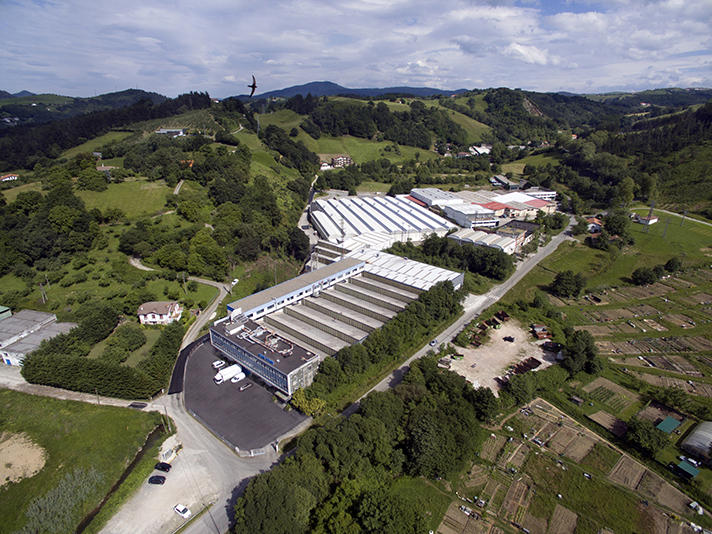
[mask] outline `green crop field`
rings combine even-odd
[[[3,532],[14,532],[22,528],[27,520],[25,515],[31,502],[35,499],[44,497],[69,475],[82,479],[94,469],[98,481],[94,485],[84,480],[82,489],[89,490],[84,498],[78,498],[75,493],[63,495],[46,504],[46,516],[56,521],[57,532],[71,532],[88,512],[96,507],[138,451],[153,428],[162,422],[158,412],[145,413],[123,408],[96,405],[25,394],[0,388],[0,403],[3,407],[0,422],[0,433],[6,439],[13,435],[23,434],[44,450],[45,464],[36,475],[3,486],[0,502],[0,519]],[[3,461],[8,468],[16,460],[3,452]],[[69,524],[61,524],[64,514],[69,516]],[[45,525],[43,532],[49,531]]]
[[[305,119],[302,116],[289,109],[283,109],[278,111],[265,114],[255,114],[255,117],[258,121],[261,129],[265,128],[269,125],[274,125],[284,129],[288,134],[292,127],[293,128],[298,127],[300,123]]]
[[[513,162],[502,164],[502,173],[512,172],[515,176],[522,177],[523,175],[524,167],[529,164],[539,167],[544,166],[548,163],[552,163],[552,165],[559,165],[561,157],[560,154],[543,153],[525,157],[520,160]]]

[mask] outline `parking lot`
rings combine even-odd
[[[294,410],[287,412],[273,401],[273,394],[267,388],[252,380],[250,376],[237,383],[226,382],[220,385],[214,383],[213,378],[216,373],[212,366],[213,361],[221,358],[221,354],[207,342],[192,354],[188,360],[185,373],[184,400],[186,408],[195,414],[199,420],[224,440],[240,450],[249,450],[267,447],[307,420],[305,416]],[[254,383],[247,390],[239,391],[246,383]]]

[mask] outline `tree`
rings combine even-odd
[[[628,429],[625,435],[626,439],[631,443],[635,445],[654,457],[659,452],[663,450],[667,445],[669,441],[667,435],[663,432],[655,427],[650,421],[634,416],[628,422]]]
[[[557,273],[554,280],[551,285],[551,290],[555,295],[566,298],[573,297],[578,297],[581,293],[587,282],[582,273],[574,273],[570,270]]]
[[[652,268],[646,267],[639,267],[632,273],[631,278],[635,285],[650,285],[655,283],[658,279],[658,278]]]
[[[601,366],[598,360],[598,351],[595,344],[595,338],[587,331],[583,330],[579,330],[574,332],[571,336],[567,338],[566,351],[562,365],[569,373],[572,376],[581,371],[593,374],[601,370]]]
[[[664,267],[667,272],[674,273],[680,271],[682,268],[682,261],[677,257],[673,257],[665,263]]]

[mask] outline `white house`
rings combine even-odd
[[[180,318],[183,310],[178,302],[147,302],[140,306],[137,313],[141,324],[156,325],[167,325]]]

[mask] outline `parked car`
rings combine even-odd
[[[217,370],[220,369],[226,365],[226,362],[222,360],[218,360],[214,362],[213,361],[212,367]]]
[[[168,472],[171,470],[172,466],[171,464],[164,462],[158,462],[154,467],[155,470],[163,471],[164,472]]]
[[[252,383],[250,381],[239,388],[239,391],[243,391],[251,387],[252,385]]]
[[[129,408],[140,410],[147,407],[147,403],[143,402],[133,402],[128,405]]]
[[[177,504],[174,508],[174,511],[178,514],[185,519],[186,519],[190,518],[192,514],[188,508],[181,504]]]
[[[163,485],[165,481],[165,476],[156,475],[152,476],[148,479],[148,483],[152,485]]]
[[[432,340],[429,344],[432,348],[432,346],[436,346],[438,344],[438,340],[436,339]]]

